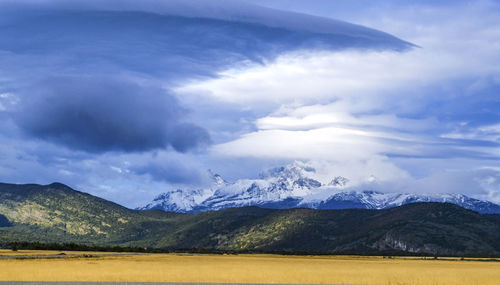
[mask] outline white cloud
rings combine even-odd
[[[403,99],[408,102],[407,93],[434,84],[443,80],[457,79],[468,76],[480,76],[493,72],[500,72],[500,60],[491,61],[492,55],[500,53],[500,46],[490,50],[484,58],[464,57],[461,52],[437,50],[431,46],[404,53],[393,52],[361,51],[315,52],[302,51],[281,56],[276,61],[242,70],[230,70],[220,73],[220,78],[190,83],[177,89],[180,94],[204,94],[214,99],[258,108],[261,104],[278,106],[284,104],[302,105],[329,102],[333,100],[348,100],[353,111],[364,111],[383,107],[396,99]]]
[[[458,126],[453,132],[446,133],[441,135],[441,137],[446,138],[457,139],[461,139],[480,140],[493,142],[500,143],[500,124],[486,125],[475,127],[468,127],[467,124]]]
[[[384,146],[375,140],[372,133],[352,129],[328,127],[305,131],[269,130],[265,130],[252,133],[245,135],[240,139],[217,145],[213,147],[212,151],[220,155],[249,156],[264,157],[272,157],[294,159],[335,158],[342,159],[365,158],[384,150]]]
[[[499,169],[484,167],[480,168],[464,170],[445,171],[437,172],[430,176],[424,178],[413,180],[409,183],[405,183],[405,190],[408,192],[420,192],[425,191],[431,193],[462,193],[476,198],[500,203],[500,173]]]
[[[371,156],[370,158],[364,159],[357,159],[347,160],[343,159],[335,160],[330,160],[318,159],[309,161],[309,163],[316,171],[314,178],[327,185],[334,177],[341,176],[349,178],[348,189],[395,191],[402,191],[393,185],[388,188],[387,185],[392,184],[396,181],[404,181],[412,178],[409,174],[395,165],[388,159],[382,156]],[[380,184],[385,185],[382,189],[375,187]]]
[[[384,129],[412,131],[425,131],[433,128],[437,122],[434,118],[418,119],[402,118],[390,113],[374,114],[356,114],[350,113],[349,104],[342,101],[338,101],[329,104],[321,105],[320,104],[300,107],[283,107],[266,117],[260,118],[256,121],[256,125],[260,130],[275,129],[298,130],[305,130],[333,126],[356,127],[362,129],[372,129],[379,130]],[[401,133],[398,137],[391,137],[395,139],[405,139]],[[382,136],[388,138],[392,135],[388,133]]]
[[[0,111],[5,111],[11,106],[16,105],[19,101],[19,100],[14,94],[10,93],[0,93]]]

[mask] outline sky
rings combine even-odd
[[[238,0],[59,1],[55,0],[21,1],[0,1],[0,182],[50,184],[56,181],[130,207],[143,206],[159,193],[172,189],[202,187],[210,182],[209,171],[220,174],[227,180],[256,177],[265,169],[301,161],[316,168],[318,179],[327,184],[335,176],[348,177],[352,189],[378,190],[384,192],[459,193],[500,204],[500,1],[387,1],[255,0],[248,4]]]

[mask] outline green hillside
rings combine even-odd
[[[172,217],[179,215],[156,211],[137,211],[126,208],[117,204],[82,192],[76,191],[60,183],[54,183],[44,186],[33,184],[24,185],[0,184],[0,214],[15,226],[0,228],[0,240],[56,242],[87,242],[107,244],[120,242],[125,234],[132,228],[137,228],[143,223],[162,221],[163,224],[168,224]]]
[[[182,214],[159,211],[146,211],[132,210],[97,197],[73,190],[65,185],[56,183],[44,186],[31,184],[25,185],[0,184],[0,242],[24,241],[31,242],[70,242],[109,246],[113,245],[173,249],[198,249],[242,251],[307,253],[347,253],[370,254],[413,253],[458,255],[500,255],[500,221],[496,215],[482,215],[452,204],[436,203],[417,203],[385,210],[323,210],[301,209],[276,210],[253,207],[237,208],[194,214]]]

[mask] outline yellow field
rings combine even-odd
[[[27,256],[42,257],[48,255],[57,255],[63,253],[70,256],[75,255],[115,255],[120,254],[124,255],[129,254],[135,254],[133,253],[129,253],[103,252],[81,251],[76,251],[42,250],[21,250],[15,251],[3,249],[0,249],[0,256]]]
[[[231,255],[191,255],[169,254],[144,254],[87,258],[45,259],[0,259],[0,281],[112,281],[145,282],[200,282],[233,283],[277,283],[334,284],[420,284],[424,285],[461,284],[500,285],[500,262],[496,261],[461,260],[454,258],[435,260],[423,260],[419,258],[406,258],[384,259],[380,257],[333,256]],[[50,252],[20,251],[15,253],[19,255],[34,254],[56,254],[61,252],[57,251]],[[8,251],[0,251],[0,255],[6,255]]]

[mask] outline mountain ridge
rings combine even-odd
[[[154,248],[169,250],[188,250],[204,249],[210,251],[330,254],[402,254],[477,255],[485,256],[500,255],[500,219],[495,215],[485,215],[448,203],[415,203],[383,210],[365,209],[321,210],[297,208],[293,209],[269,209],[252,206],[189,214],[151,210],[132,210],[106,200],[74,190],[61,184],[38,185],[34,184],[24,185],[0,184],[0,214],[8,221],[0,226],[0,245],[15,242],[75,243],[91,245]]]
[[[137,209],[161,209],[167,211],[194,213],[202,211],[217,210],[232,207],[255,206],[280,209],[295,208],[330,209],[346,209],[350,208],[373,209],[385,209],[417,202],[449,202],[481,213],[488,214],[500,213],[500,205],[487,201],[478,200],[462,194],[438,193],[419,194],[413,193],[386,193],[369,190],[362,191],[349,189],[349,179],[341,176],[334,177],[328,184],[322,183],[311,177],[315,172],[314,168],[296,162],[287,166],[274,168],[262,173],[258,179],[241,179],[231,183],[224,180],[220,175],[211,173],[213,181],[212,185],[199,189],[176,189],[160,194],[150,203]]]

